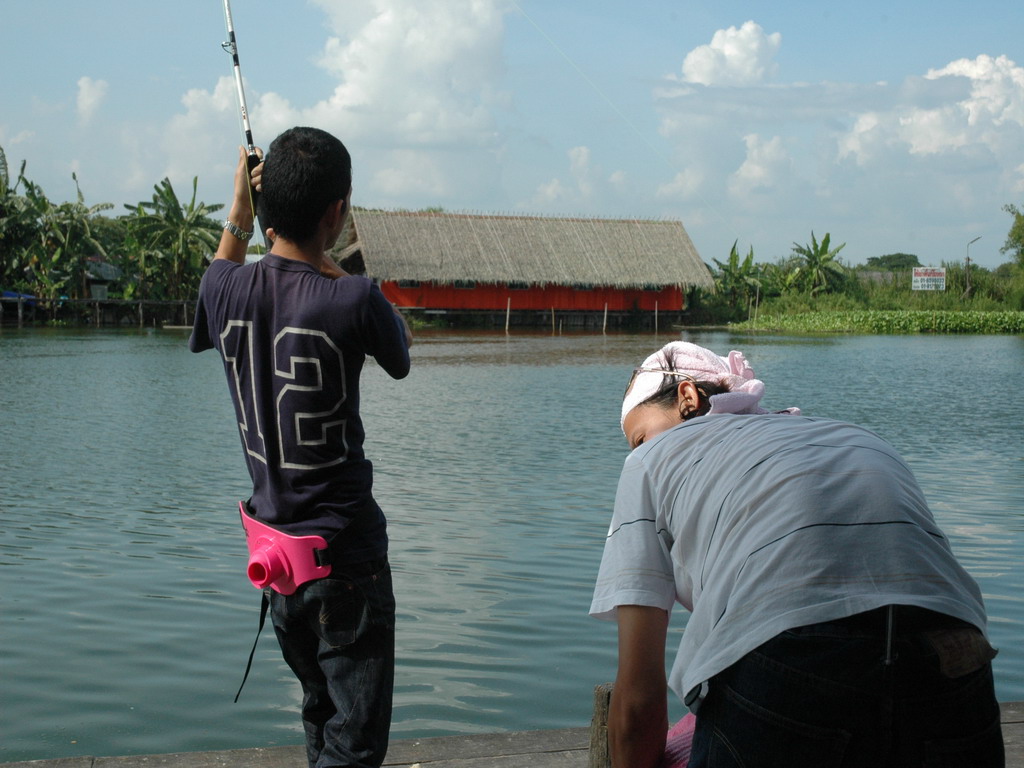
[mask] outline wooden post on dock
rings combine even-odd
[[[594,703],[592,719],[590,729],[589,768],[611,768],[611,762],[608,741],[608,731],[607,727],[610,701],[613,687],[612,683],[598,684],[594,690]]]

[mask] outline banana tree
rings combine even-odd
[[[718,268],[715,280],[717,292],[727,298],[730,305],[735,308],[745,307],[753,294],[757,291],[760,285],[757,275],[757,270],[754,264],[754,251],[752,245],[747,255],[741,262],[737,247],[738,241],[734,241],[726,263],[713,259]]]
[[[846,277],[847,268],[835,258],[845,246],[845,242],[834,249],[830,249],[830,236],[828,232],[819,243],[812,230],[810,244],[802,245],[794,242],[792,251],[799,261],[799,265],[791,276],[794,281],[813,295],[831,290],[835,285]]]
[[[63,203],[57,206],[51,206],[42,219],[42,224],[51,242],[55,244],[52,256],[54,269],[67,275],[68,289],[72,296],[83,298],[88,295],[87,274],[88,259],[93,256],[105,257],[106,253],[102,244],[93,236],[92,223],[100,213],[114,207],[109,203],[102,203],[86,206],[76,173],[72,173],[76,188],[76,201]]]
[[[222,204],[210,205],[196,201],[198,177],[194,177],[191,201],[184,205],[178,198],[169,179],[165,178],[155,187],[152,201],[139,202],[136,206],[126,206],[133,214],[129,219],[128,224],[140,247],[139,271],[141,280],[151,285],[164,285],[163,299],[187,299],[194,296],[204,269],[207,255],[215,250],[220,238],[220,225],[209,216],[222,208]]]
[[[6,156],[0,146],[0,286],[6,288],[27,289],[25,270],[28,265],[28,249],[38,239],[39,221],[39,212],[34,201],[24,194],[19,192],[19,187],[24,183],[24,161],[16,182],[12,187]]]

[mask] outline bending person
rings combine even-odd
[[[673,342],[649,357],[633,374],[623,400],[620,423],[632,451],[622,470],[590,614],[618,622],[618,670],[609,713],[609,735],[614,768],[650,768],[659,764],[666,745],[668,686],[697,714],[689,766],[916,767],[941,754],[945,765],[1003,766],[1003,748],[983,603],[977,583],[960,567],[909,469],[893,447],[868,430],[838,421],[800,416],[798,408],[771,414],[759,406],[765,388],[738,351],[724,358],[691,343]],[[677,601],[691,613],[667,682],[664,661],[669,613]]]

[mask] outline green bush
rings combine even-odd
[[[848,333],[881,334],[951,333],[996,335],[1003,334],[1024,334],[1024,311],[874,310],[829,311],[760,315],[757,319],[733,325],[737,330],[766,330],[789,333]]]

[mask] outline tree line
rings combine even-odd
[[[125,212],[117,216],[103,215],[115,207],[110,203],[87,205],[75,174],[76,200],[57,204],[49,200],[40,186],[26,177],[24,161],[17,175],[12,177],[4,151],[0,146],[0,287],[46,299],[89,297],[88,274],[105,271],[119,275],[110,297],[152,300],[186,300],[195,298],[208,255],[217,248],[222,224],[210,216],[224,206],[197,202],[197,177],[193,179],[191,199],[181,201],[168,178],[155,185],[151,199],[124,206]]]
[[[964,261],[940,262],[946,273],[946,291],[916,291],[912,289],[912,269],[922,266],[916,254],[896,253],[869,258],[865,265],[854,266],[843,263],[839,256],[846,243],[833,247],[830,232],[819,240],[812,231],[809,243],[794,242],[790,254],[769,263],[756,263],[752,245],[745,256],[741,256],[735,241],[725,260],[713,259],[714,293],[694,291],[688,296],[691,319],[700,322],[741,322],[749,320],[756,311],[779,315],[813,312],[869,310],[1024,311],[1024,213],[1016,205],[1009,204],[1002,208],[1014,218],[1001,252],[1010,259],[993,271]]]
[[[88,276],[113,266],[116,274],[109,297],[153,301],[186,301],[194,299],[209,256],[216,248],[221,232],[221,220],[211,217],[224,206],[197,201],[197,176],[187,202],[179,198],[168,178],[155,185],[151,199],[124,206],[125,212],[118,216],[104,215],[115,207],[109,203],[87,205],[75,174],[76,201],[54,204],[40,187],[25,176],[25,162],[13,178],[0,146],[0,288],[48,299],[89,297]],[[846,243],[834,246],[829,232],[819,240],[812,231],[808,243],[793,242],[791,253],[770,263],[756,263],[753,246],[742,257],[735,241],[727,256],[708,265],[715,280],[716,292],[691,291],[687,303],[693,322],[731,322],[747,320],[759,308],[779,314],[819,310],[955,309],[1024,311],[1024,211],[1010,203],[1003,208],[1013,218],[1002,253],[1010,259],[994,271],[961,262],[946,262],[946,292],[911,291],[910,269],[920,265],[917,255],[898,253],[869,258],[867,264],[855,267],[843,263],[839,256]]]

